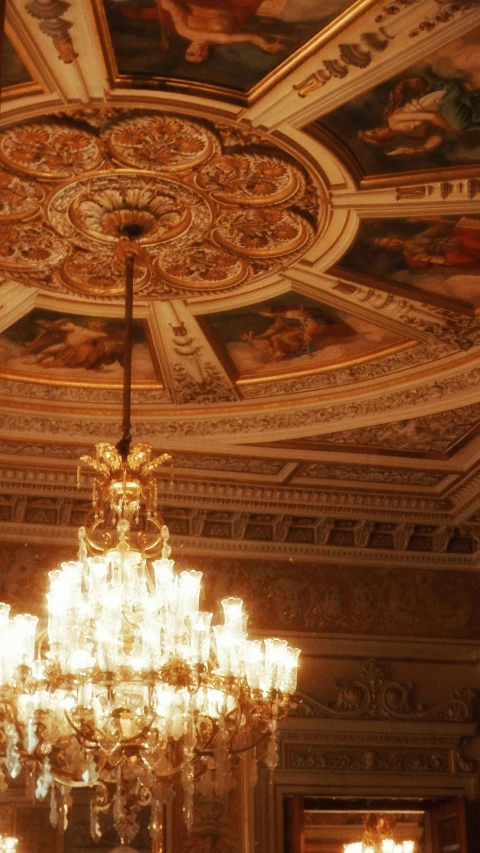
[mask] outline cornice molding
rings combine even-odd
[[[420,569],[451,570],[474,570],[478,568],[478,555],[458,553],[383,550],[374,548],[346,547],[326,545],[309,545],[287,542],[247,540],[227,538],[219,539],[208,536],[171,533],[170,541],[175,552],[183,556],[222,556],[231,558],[233,550],[238,558],[261,559],[291,559],[309,561],[315,558],[323,563],[359,566],[374,565],[380,567],[400,568],[408,570]],[[74,549],[77,543],[77,528],[52,522],[30,523],[0,521],[0,539],[11,541],[27,541],[32,544],[51,542],[71,544]]]

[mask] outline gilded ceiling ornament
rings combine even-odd
[[[103,159],[102,147],[93,134],[65,123],[44,119],[4,129],[0,135],[0,159],[6,166],[14,171],[39,178],[59,180],[96,169]]]
[[[247,155],[243,152],[239,154],[230,154],[213,159],[199,172],[198,181],[200,185],[211,192],[214,198],[227,203],[240,203],[244,205],[260,205],[291,201],[305,190],[305,179],[299,169],[277,157],[254,154]]]
[[[218,247],[205,243],[201,246],[192,246],[180,252],[172,252],[161,258],[157,258],[156,269],[163,279],[179,288],[203,290],[210,287],[217,289],[231,287],[239,284],[247,278],[249,267],[246,261]]]
[[[121,279],[122,265],[118,259],[109,255],[102,256],[96,251],[84,251],[72,253],[64,262],[58,274],[67,288],[89,296],[94,296],[101,292],[109,296],[122,296],[124,292],[124,286]],[[151,268],[141,258],[136,264],[134,276],[134,289],[137,294],[146,288],[150,282]]]
[[[40,212],[40,204],[44,197],[44,191],[42,187],[38,185],[33,185],[20,177],[0,169],[0,222],[8,220],[19,220],[33,217]]]
[[[213,232],[215,239],[229,250],[248,257],[275,258],[282,255],[291,253],[309,244],[313,238],[313,230],[305,220],[294,212],[276,207],[270,208],[240,210],[233,213],[227,213],[219,219],[218,227]]]
[[[0,173],[0,187],[5,187],[0,215],[0,265],[26,284],[111,299],[124,293],[117,260],[112,257],[114,246],[132,226],[143,251],[135,276],[135,290],[158,298],[190,293],[225,291],[284,268],[298,259],[314,241],[319,210],[315,182],[267,138],[261,151],[262,136],[243,131],[241,152],[233,151],[213,125],[174,115],[119,110],[96,123],[82,121],[78,109],[71,118],[64,114],[7,128],[0,133],[0,161],[6,166]]]
[[[58,265],[67,257],[70,247],[50,230],[38,222],[30,222],[24,223],[8,223],[0,224],[0,267],[9,270],[32,270]]]
[[[220,144],[215,134],[197,122],[170,115],[144,115],[123,119],[116,124],[106,138],[108,148],[113,158],[128,166],[160,172],[187,172],[205,162],[213,155],[221,152]]]
[[[85,245],[91,245],[92,240],[115,245],[124,234],[124,227],[130,223],[138,225],[141,232],[139,239],[144,247],[153,247],[177,239],[185,232],[189,232],[188,240],[200,241],[211,224],[212,214],[209,205],[199,194],[184,186],[160,176],[146,176],[135,173],[128,173],[96,175],[82,178],[58,189],[50,199],[47,206],[48,216],[57,231],[67,237],[77,235],[87,241]]]

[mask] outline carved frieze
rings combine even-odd
[[[308,438],[307,441],[319,441],[345,445],[359,445],[386,448],[396,450],[443,452],[469,432],[480,424],[480,404],[475,403],[468,406],[452,409],[447,412],[385,424],[324,434],[320,436]]]
[[[418,486],[434,486],[446,475],[441,472],[403,469],[379,468],[371,466],[345,466],[326,463],[313,463],[305,466],[301,473],[301,477],[329,480],[344,480],[349,482],[386,483],[397,485]]]
[[[435,773],[447,773],[451,771],[450,751],[411,750],[399,751],[374,749],[364,750],[350,750],[346,751],[296,747],[287,750],[287,767],[296,770],[372,772]]]

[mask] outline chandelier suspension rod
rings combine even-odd
[[[131,442],[131,406],[132,372],[133,326],[133,295],[135,254],[133,250],[127,251],[125,257],[125,304],[124,327],[124,358],[123,381],[123,416],[122,425],[123,435],[117,445],[118,450],[125,459],[128,455]]]

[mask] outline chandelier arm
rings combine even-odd
[[[79,742],[85,746],[85,748],[90,749],[94,747],[101,749],[100,742],[88,738],[74,722],[66,709],[64,709],[64,714],[67,721],[70,726],[78,737]],[[91,746],[87,746],[88,743]]]
[[[266,740],[270,735],[272,733],[268,730],[257,740],[253,740],[249,742],[249,744],[243,747],[235,749],[236,748],[231,747],[230,752],[236,755],[242,754],[250,751],[258,746]]]

